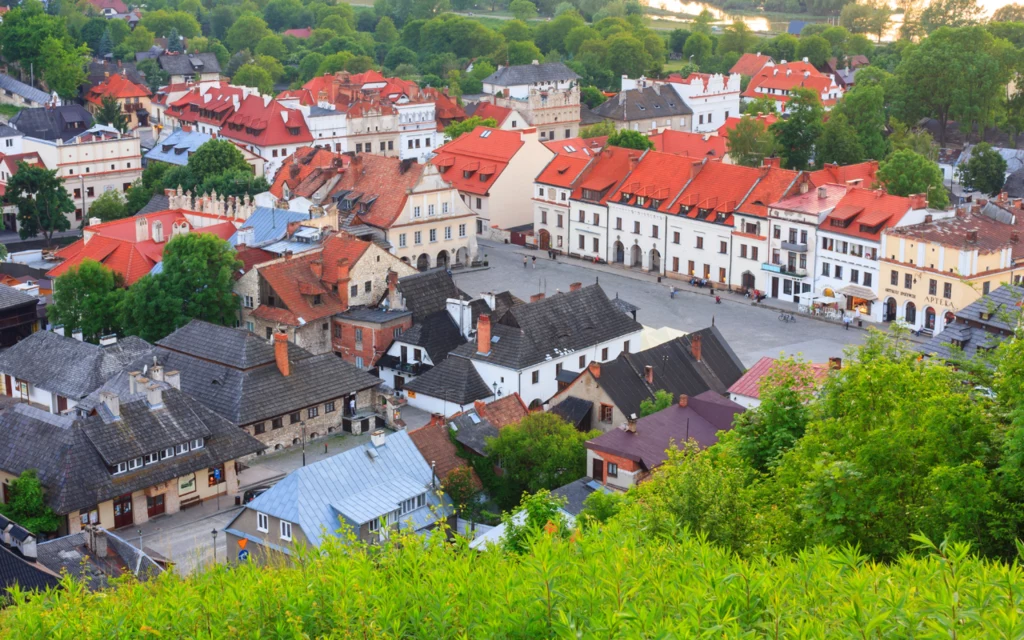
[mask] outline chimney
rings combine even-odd
[[[79,329],[74,329],[72,332],[72,336],[74,339],[79,341],[83,341],[83,333],[82,329],[78,328]]]
[[[653,384],[654,380],[654,368],[650,365],[646,365],[644,368],[644,378],[648,384]]]
[[[828,189],[824,186],[820,186],[817,190],[817,195],[819,199],[823,199],[827,198],[828,193]]]
[[[534,66],[539,66],[539,60],[535,59],[533,59],[531,64]]]
[[[589,363],[588,368],[592,376],[596,379],[600,378],[601,372],[601,365],[598,361],[594,360]]]
[[[689,398],[687,394],[680,393],[678,400],[678,406],[682,408],[686,408],[688,406],[688,402]]]
[[[100,336],[99,343],[100,346],[109,346],[117,343],[117,334],[115,333]]]
[[[490,314],[479,314],[477,322],[477,349],[479,354],[489,354],[491,347],[491,318]]]
[[[162,389],[157,383],[150,383],[145,387],[147,400],[150,409],[155,409],[163,407],[162,396]]]
[[[100,392],[100,399],[114,417],[115,418],[120,418],[119,398],[116,394],[110,391],[105,390]]]
[[[627,431],[634,434],[636,433],[637,417],[635,413],[628,415],[627,422]]]
[[[286,333],[282,332],[278,332],[274,334],[274,346],[275,360],[280,373],[286,377],[290,375],[290,364],[288,356],[288,337]]]
[[[799,186],[799,192],[800,194],[804,194],[808,192],[810,184],[809,181],[804,180],[806,181],[801,182]]]
[[[164,236],[163,225],[161,221],[158,220],[153,222],[152,229],[152,238],[153,242],[159,244],[164,242]]]
[[[97,526],[93,528],[90,537],[89,535],[90,549],[97,558],[105,558],[108,556],[107,539],[107,532]]]
[[[149,378],[153,381],[159,382],[163,382],[165,377],[164,370],[162,366],[158,364],[154,364],[149,370]]]
[[[537,293],[539,294],[535,294],[530,297],[530,302],[532,303],[537,302],[544,299],[546,294],[542,293]]]
[[[379,448],[384,446],[386,442],[386,436],[385,432],[381,429],[377,429],[371,433],[371,443],[375,448]]]
[[[171,370],[164,373],[163,381],[173,388],[177,390],[181,390],[180,383],[180,372],[176,370]]]
[[[97,217],[90,217],[89,220],[89,226],[93,226],[101,224],[101,219]]]
[[[909,196],[911,209],[917,210],[918,209],[923,209],[927,208],[927,195],[923,193],[919,194],[914,194]]]
[[[53,332],[61,336],[65,336],[65,329],[64,325],[58,325],[53,328]]]
[[[691,336],[691,353],[694,359],[698,362],[700,362],[702,358],[702,336],[698,334]]]
[[[1010,237],[1010,243],[1015,244],[1019,243],[1019,236],[1018,232],[1011,232]]]
[[[831,370],[840,370],[842,367],[842,357],[830,357],[828,361],[828,368]]]
[[[339,286],[339,291],[342,287],[342,283],[347,283],[349,279],[349,269],[350,269],[347,258],[343,258],[338,261],[336,269],[336,279]]]
[[[129,394],[132,395],[138,393],[137,379],[141,377],[141,371],[132,371],[128,373],[129,387]]]
[[[924,218],[924,223],[929,223],[933,222],[933,215],[931,214],[926,214]]]
[[[143,242],[150,238],[149,229],[149,223],[146,217],[143,216],[136,218],[136,242]]]
[[[317,260],[310,263],[310,268],[312,273],[318,280],[322,279],[323,268],[323,264],[321,260]]]
[[[976,244],[978,239],[978,233],[975,229],[967,232],[966,237],[968,244]]]
[[[569,288],[570,292],[579,291],[582,287],[582,283],[578,282],[575,282],[570,284]]]
[[[394,297],[397,288],[398,276],[397,272],[393,271],[389,271],[386,277],[387,284],[389,293],[389,298]]]

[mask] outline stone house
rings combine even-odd
[[[259,440],[272,450],[278,450],[338,431],[357,434],[369,431],[385,423],[377,411],[377,388],[382,382],[331,353],[315,355],[288,341],[286,334],[278,332],[268,339],[249,332],[194,320],[157,343],[156,358],[159,364],[182,372],[183,389],[197,400]]]

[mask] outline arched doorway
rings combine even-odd
[[[613,262],[620,264],[625,262],[625,254],[623,242],[617,241],[614,244],[613,258]]]
[[[449,255],[446,250],[442,250],[437,254],[437,258],[435,264],[437,267],[441,267],[446,268],[449,266]]]
[[[425,254],[421,254],[417,259],[416,268],[420,271],[424,271],[430,268],[430,259],[429,255]]]
[[[904,318],[906,323],[912,326],[916,326],[916,305],[912,302],[907,302],[905,312]]]
[[[455,264],[463,266],[469,266],[469,256],[468,249],[464,247],[457,249],[455,256]]]
[[[539,248],[546,251],[546,250],[550,249],[550,234],[546,229],[541,229],[538,234]]]
[[[741,279],[741,284],[744,289],[751,290],[755,288],[755,276],[751,272],[747,271],[742,274]]]
[[[929,306],[925,311],[925,329],[929,330],[934,331],[936,327],[936,312],[934,308]]]
[[[896,319],[897,315],[897,307],[895,299],[891,297],[886,299],[884,308],[883,317],[883,322],[890,322]]]
[[[642,258],[643,254],[642,250],[638,245],[634,245],[631,250],[630,266],[634,268],[642,268]]]
[[[652,249],[650,253],[650,271],[653,272],[660,273],[661,269],[661,264],[660,253],[656,249]]]

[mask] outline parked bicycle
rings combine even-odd
[[[793,314],[785,313],[780,314],[778,320],[789,323],[790,322],[796,322],[796,318]]]

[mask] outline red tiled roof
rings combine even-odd
[[[117,99],[121,99],[150,96],[152,92],[147,87],[134,83],[123,74],[114,74],[102,82],[91,87],[84,99],[98,105],[102,104],[102,98],[108,96]]]
[[[846,194],[851,187],[838,184],[826,184],[817,188],[813,188],[802,194],[791,195],[769,205],[770,207],[803,213],[814,214],[833,209],[836,205]],[[820,192],[819,188],[824,189],[824,198]]]
[[[149,222],[149,237],[141,242],[136,242],[136,230],[137,216],[86,227],[84,237],[62,249],[55,254],[64,261],[46,273],[48,277],[58,277],[87,258],[99,262],[123,277],[125,286],[129,286],[150,272],[155,265],[161,261],[164,248],[172,236],[172,224],[185,222],[191,232],[211,233],[225,240],[235,232],[236,227],[229,219],[209,214],[189,212],[178,209],[152,213],[145,216]],[[158,220],[163,224],[164,241],[158,244],[152,240],[152,224]],[[211,223],[206,226],[195,226],[189,219]]]
[[[835,84],[833,79],[829,76],[821,73],[811,64],[797,61],[763,68],[752,77],[742,96],[747,98],[768,97],[781,102],[787,102],[791,97],[780,93],[774,94],[756,91],[758,89],[773,89],[777,92],[788,92],[800,87],[812,88],[819,95],[826,92]],[[827,106],[834,104],[836,100],[828,99],[823,103]]]
[[[23,162],[31,166],[44,164],[37,152],[31,152],[19,154],[0,154],[0,165],[2,165],[11,178],[18,172],[18,163]]]
[[[288,29],[281,34],[284,36],[290,36],[301,39],[306,39],[312,36],[312,29],[308,27],[302,28]]]
[[[106,9],[112,9],[117,13],[127,13],[128,9],[125,3],[121,0],[87,0],[91,5],[101,12]]]
[[[658,211],[667,212],[671,203],[690,179],[693,173],[700,169],[701,160],[683,156],[654,151],[647,151],[630,174],[626,177],[607,199],[624,204],[636,204],[638,195],[644,197],[648,200],[660,200]],[[628,195],[628,199],[622,198],[623,194]]]
[[[793,186],[799,173],[795,171],[788,170],[773,166],[761,167],[762,177],[740,205],[736,208],[736,212],[763,217],[767,217],[767,205],[782,198]]]
[[[461,136],[437,149],[431,162],[439,167],[445,167],[442,175],[459,190],[482,195],[486,194],[513,157],[524,144],[520,131],[506,131],[485,127],[477,127],[472,131]],[[475,163],[494,167],[492,174],[486,174],[476,169],[470,169]],[[481,135],[489,131],[485,138]]]
[[[605,147],[600,154],[588,167],[577,183],[570,198],[578,200],[582,198],[584,188],[585,190],[604,193],[599,203],[604,204],[613,192],[610,188],[620,183],[629,173],[631,166],[631,159],[638,159],[641,155],[641,151],[619,147]]]
[[[449,474],[456,469],[463,467],[471,468],[465,459],[458,456],[456,448],[448,433],[448,428],[444,421],[432,421],[427,425],[407,433],[425,460],[434,467],[434,473],[443,483]],[[475,471],[471,471],[473,485],[478,489],[482,488],[482,483]]]
[[[259,265],[277,259],[277,255],[260,248],[239,246],[236,246],[236,257],[244,264],[238,277]]]
[[[822,170],[806,172],[811,182],[815,187],[827,184],[856,184],[856,186],[868,188],[873,187],[875,182],[879,163],[873,159],[859,164],[847,165],[826,164]]]
[[[876,240],[880,238],[882,228],[894,226],[913,208],[911,198],[889,195],[883,189],[873,190],[854,187],[849,190],[836,205],[835,209],[821,222],[820,229],[825,231],[862,238]],[[845,227],[834,226],[833,221],[844,223]]]
[[[546,141],[542,142],[543,145],[553,152],[559,155],[588,159],[596,156],[605,145],[607,141],[608,136],[600,136],[586,139],[578,137],[560,140]]]
[[[569,156],[556,155],[544,168],[534,181],[538,183],[565,188],[570,188],[575,180],[588,165],[591,160]]]
[[[370,242],[363,241],[347,233],[341,232],[328,237],[323,243],[322,254],[323,262],[325,266],[321,280],[331,284],[338,283],[336,266],[344,259],[351,269],[363,255],[370,246]]]
[[[683,132],[669,129],[665,129],[660,133],[649,136],[655,150],[662,152],[671,153],[697,158],[709,157],[715,159],[722,159],[727,153],[727,140],[720,137],[697,133]]]
[[[221,130],[221,136],[262,147],[309,143],[313,141],[302,113],[295,109],[290,109],[273,99],[266,100],[260,95],[250,95],[243,100],[235,113],[228,118]]]
[[[287,185],[292,196],[309,197],[332,179],[339,175],[339,169],[349,166],[351,158],[343,154],[334,153],[320,147],[302,147],[283,161],[281,168],[277,173],[270,192],[279,199],[284,197],[284,186]]]
[[[494,118],[499,128],[508,117],[514,113],[512,109],[498,106],[488,102],[483,102],[478,104],[472,115],[483,119]]]
[[[257,268],[262,280],[266,282],[276,294],[281,307],[260,306],[253,312],[257,317],[294,326],[331,316],[345,311],[347,307],[331,289],[322,285],[319,278],[313,271],[312,263],[317,263],[325,267],[319,252],[312,252],[280,262]],[[319,304],[314,304],[315,296],[320,296]]]
[[[517,392],[486,404],[481,401],[475,402],[475,408],[478,414],[499,429],[519,422],[529,414],[529,410]]]
[[[672,205],[671,213],[678,213],[692,219],[699,219],[728,225],[732,223],[732,214],[746,198],[755,184],[762,176],[761,169],[707,161]],[[718,214],[724,214],[724,218],[718,219]],[[689,210],[684,213],[681,207],[685,207]]]
[[[461,120],[466,118],[466,114],[463,108],[460,106],[449,96],[435,88],[428,88],[423,90],[424,96],[428,99],[433,99],[435,106],[435,117],[437,118],[439,127],[443,129],[442,125],[453,120]]]
[[[771,56],[752,53],[744,53],[730,70],[730,73],[736,73],[750,77],[752,77],[764,68],[766,64],[772,61]]]
[[[228,85],[226,80],[218,86],[211,87],[202,93],[200,87],[194,87],[187,93],[169,105],[167,109],[168,115],[188,123],[204,122],[220,127],[235,112],[235,100],[241,100],[243,93],[242,89]]]
[[[776,358],[762,357],[735,382],[727,391],[732,394],[756,399],[760,399],[761,383],[762,379],[770,372],[776,363]],[[829,364],[812,363],[808,365],[810,368],[810,372],[818,386],[824,383],[829,373]]]
[[[344,190],[352,190],[361,194],[360,203],[364,203],[371,197],[375,197],[368,211],[358,210],[358,218],[366,223],[379,228],[388,228],[394,223],[405,207],[407,190],[414,188],[419,183],[425,167],[417,163],[405,163],[397,158],[368,154],[363,154],[355,157],[332,189],[332,194]]]
[[[734,129],[740,121],[742,117],[733,117],[727,118],[724,124],[718,128],[717,135],[723,138],[727,138],[728,132]],[[769,127],[777,121],[778,117],[773,114],[760,114],[762,115],[752,116],[764,123],[765,127]]]

